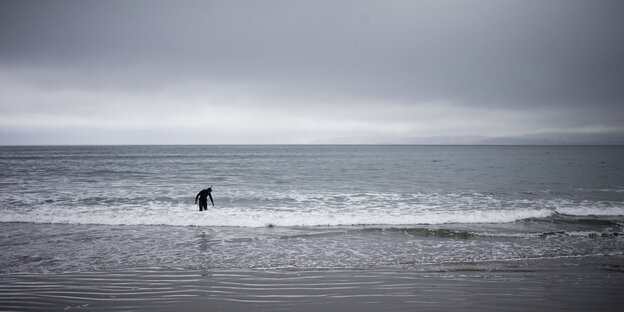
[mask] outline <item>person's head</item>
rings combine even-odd
[[[207,190],[210,194],[212,190],[212,184],[208,189],[207,187]]]

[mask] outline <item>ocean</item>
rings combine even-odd
[[[41,274],[141,269],[178,270],[394,270],[417,271],[429,265],[456,267],[463,264],[514,263],[533,260],[578,259],[613,256],[620,260],[624,251],[624,146],[495,146],[261,145],[257,146],[74,146],[0,147],[0,274]],[[215,206],[201,213],[193,203],[197,192],[212,185]]]

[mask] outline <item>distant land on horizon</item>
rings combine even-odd
[[[426,145],[624,145],[624,134],[614,133],[591,134],[581,133],[541,133],[518,136],[504,136],[498,137],[476,136],[441,136],[419,137],[400,138],[386,137],[362,136],[330,138],[317,140],[311,144],[403,144]]]

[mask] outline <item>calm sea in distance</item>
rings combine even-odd
[[[265,145],[259,146],[104,146],[0,147],[0,273],[57,273],[138,268],[186,269],[190,270],[267,269],[323,270],[328,269],[380,269],[407,270],[430,264],[481,263],[544,259],[622,256],[624,249],[624,146],[414,146]],[[193,203],[197,192],[212,185],[215,206],[201,213]]]

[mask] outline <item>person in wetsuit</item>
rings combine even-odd
[[[200,191],[197,195],[195,200],[195,204],[197,204],[198,203],[198,199],[199,197],[199,211],[207,210],[207,197],[210,197],[211,202],[213,207],[214,207],[214,202],[211,194],[212,190],[212,186],[208,188]]]

